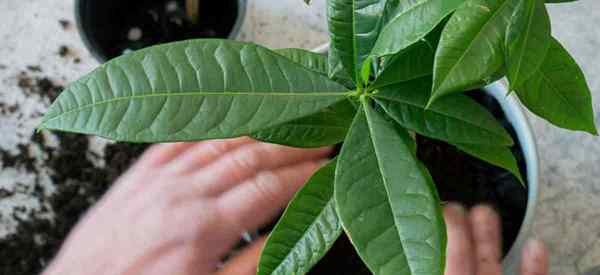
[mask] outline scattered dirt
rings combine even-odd
[[[59,47],[58,54],[62,57],[64,58],[70,55],[71,51],[71,49],[67,46],[65,45],[63,45]]]
[[[33,72],[38,73],[42,72],[42,68],[38,65],[28,65],[27,68],[30,72]]]
[[[62,19],[58,21],[61,26],[63,30],[70,30],[72,26],[72,24],[69,20],[63,19]]]
[[[34,189],[34,195],[43,201],[47,202],[55,216],[53,221],[34,214],[30,220],[21,220],[16,212],[13,218],[20,221],[16,233],[0,240],[0,274],[23,275],[31,275],[38,274],[47,264],[59,249],[64,239],[82,214],[103,195],[110,185],[145,149],[146,145],[116,144],[108,145],[104,150],[104,160],[110,167],[99,167],[95,165],[92,159],[101,157],[83,153],[88,151],[89,142],[88,137],[82,135],[66,134],[58,134],[59,147],[48,147],[40,135],[34,135],[29,146],[38,146],[47,158],[42,165],[51,171],[50,176],[57,189],[52,195],[46,195],[37,178]],[[19,154],[15,155],[2,151],[0,153],[4,167],[17,167],[36,175],[40,174],[40,168],[36,163],[36,159],[30,155],[28,146],[20,145]],[[16,193],[5,190],[0,190],[0,198],[8,198]]]
[[[35,94],[47,99],[51,102],[55,99],[64,88],[64,86],[56,84],[54,81],[47,77],[30,74],[24,71],[23,71],[17,75],[18,85],[23,91],[27,95],[33,95]],[[28,69],[33,72],[38,72],[37,69],[41,72],[41,68],[34,66]]]
[[[17,104],[12,105],[8,105],[2,102],[0,102],[0,114],[3,115],[12,114],[16,112],[19,108],[19,105]]]

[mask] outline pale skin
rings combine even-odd
[[[311,149],[299,149],[257,142],[247,138],[191,143],[157,145],[148,150],[133,167],[119,179],[101,201],[85,216],[71,233],[58,255],[43,275],[165,275],[245,275],[255,274],[259,255],[264,242],[262,238],[223,265],[219,262],[239,240],[242,232],[257,229],[275,218],[310,175],[326,162],[331,152],[331,148]],[[443,209],[448,228],[448,239],[446,275],[501,275],[499,218],[489,207],[481,206],[468,211],[456,204],[451,204]],[[523,251],[522,275],[547,275],[548,252],[541,242],[531,240]]]

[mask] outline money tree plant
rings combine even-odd
[[[69,85],[49,109],[38,128],[96,135],[119,141],[150,143],[192,141],[250,136],[261,141],[300,147],[317,147],[343,143],[340,154],[316,173],[296,195],[270,235],[260,259],[258,274],[305,274],[325,254],[342,232],[347,235],[366,266],[375,274],[440,275],[444,273],[446,234],[440,199],[428,170],[416,157],[416,135],[444,141],[473,156],[510,171],[521,179],[515,159],[510,150],[514,143],[511,137],[486,109],[462,92],[475,89],[507,76],[511,89],[529,110],[557,126],[596,134],[589,90],[583,73],[570,55],[551,34],[551,25],[544,0],[328,0],[327,7],[331,45],[327,55],[296,49],[271,50],[251,43],[211,39],[202,39],[159,45],[118,57]],[[545,0],[550,3],[571,1],[565,0]]]

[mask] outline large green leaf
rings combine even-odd
[[[328,62],[327,57],[323,54],[313,52],[302,49],[292,48],[285,48],[279,49],[272,50],[281,55],[286,57],[296,63],[301,65],[310,70],[319,74],[327,76],[329,72],[328,66]]]
[[[456,147],[462,151],[472,156],[487,162],[491,164],[504,169],[515,175],[520,182],[524,183],[516,160],[509,147],[492,146],[469,144],[455,144]]]
[[[358,86],[363,62],[369,55],[379,33],[386,0],[328,0],[328,20],[331,39],[330,57],[331,64],[337,64],[337,61],[341,62],[345,71],[349,74],[354,81]],[[339,70],[340,66],[331,66],[332,71]]]
[[[373,47],[372,54],[376,56],[383,56],[397,53],[418,41],[431,31],[448,15],[466,0],[389,0],[387,6],[389,10],[386,11],[386,24],[381,31],[381,34]]]
[[[372,84],[373,89],[408,81],[426,76],[431,75],[433,66],[435,49],[425,42],[419,42],[400,53],[390,58],[389,64],[385,68]]]
[[[586,131],[593,134],[598,134],[594,122],[594,114],[592,106],[591,95],[584,74],[576,62],[557,40],[552,39],[549,51],[541,66],[536,73],[520,87],[516,87],[516,92],[522,102],[529,110],[557,126],[568,129]]]
[[[520,0],[513,15],[511,22],[508,28],[506,39],[506,61],[508,72],[507,76],[510,82],[511,88],[519,86],[526,80],[533,75],[541,65],[549,49],[551,38],[551,30],[550,19],[543,0]]]
[[[343,141],[350,126],[354,115],[356,111],[353,105],[347,99],[321,110],[315,114],[288,122],[280,125],[251,134],[250,136],[258,140],[266,142],[304,148],[319,147],[341,143]]]
[[[382,88],[372,96],[378,104],[399,124],[424,136],[441,140],[451,143],[480,144],[493,146],[512,145],[513,141],[507,132],[486,109],[467,96],[461,95],[454,95],[442,98],[432,104],[429,108],[425,110],[429,97],[431,78],[425,77],[414,80]]]
[[[504,66],[504,55],[503,47],[507,26],[518,0],[467,0],[464,5],[458,8],[445,27],[436,54],[434,68],[434,79],[432,101],[444,95],[461,92],[468,88],[482,86],[493,80],[492,76]]]
[[[362,107],[358,112],[340,154],[336,171],[335,188],[335,198],[338,214],[345,230],[360,256],[372,272],[377,275],[441,275],[444,271],[446,233],[441,211],[440,202],[430,176],[422,167],[411,150],[415,143],[406,131],[387,119],[372,107],[370,102],[363,98]]]
[[[292,200],[274,229],[269,236],[262,253],[259,263],[257,275],[276,275],[305,274],[323,257],[342,232],[342,228],[335,210],[335,205],[333,196],[336,161],[334,160],[314,174]]]
[[[294,62],[303,66],[313,71],[328,77],[333,80],[341,84],[350,89],[354,89],[353,80],[346,74],[342,71],[335,72],[331,75],[329,75],[330,71],[330,62],[327,57],[327,54],[316,53],[302,49],[290,48],[284,48],[282,49],[275,49],[274,51],[286,57]]]
[[[241,136],[309,115],[345,99],[347,89],[323,76],[294,63],[288,59],[265,48],[252,44],[222,40],[195,40],[156,46],[117,58],[100,67],[85,77],[70,85],[50,108],[39,128],[45,128],[98,135],[117,140],[142,142],[187,141]]]
[[[336,144],[342,142],[350,125],[355,112],[355,108],[347,99],[336,104],[323,109],[317,113],[279,125],[253,133],[249,136],[261,141],[297,147],[318,147]],[[276,52],[309,69],[322,75],[327,76],[328,72],[328,64],[325,55],[320,54],[300,49],[277,49]]]

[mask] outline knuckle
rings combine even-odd
[[[224,141],[215,141],[208,144],[207,143],[206,151],[214,155],[218,155],[222,154],[232,148],[232,144],[230,142]]]
[[[235,169],[246,170],[252,170],[256,169],[259,165],[262,157],[265,154],[263,149],[258,146],[252,146],[242,150],[233,156],[232,156],[231,160]]]
[[[253,185],[256,193],[259,198],[266,202],[274,202],[279,195],[284,192],[284,188],[282,184],[280,184],[282,180],[280,175],[272,172],[263,172],[258,174],[256,178],[252,181],[252,185]]]

